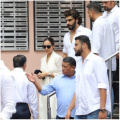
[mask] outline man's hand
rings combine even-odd
[[[37,77],[40,79],[44,78],[49,75],[47,72],[41,72],[43,73],[39,73],[38,72]]]
[[[31,75],[27,73],[26,74],[26,75],[29,81],[35,83],[36,81],[35,77],[33,73],[31,73]]]
[[[65,119],[70,119],[71,113],[72,112],[68,109],[66,114]]]
[[[100,110],[99,114],[98,119],[107,119],[107,112],[105,111],[106,112],[101,112]]]
[[[116,56],[116,59],[119,59],[119,52]]]

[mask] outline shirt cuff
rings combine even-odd
[[[99,83],[98,85],[98,89],[99,88],[107,89],[107,85],[103,83]]]

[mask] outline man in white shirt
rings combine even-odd
[[[92,2],[87,5],[88,10],[88,14],[90,18],[94,23],[93,22],[92,35],[92,52],[98,55],[104,59],[108,58],[111,55],[116,52],[116,48],[115,41],[114,32],[110,24],[109,24],[107,19],[102,16],[101,9],[102,8],[100,4],[97,2]],[[112,71],[116,71],[116,59],[114,56],[112,59]],[[108,69],[109,69],[109,65],[107,60],[106,64]]]
[[[105,12],[104,11],[103,16],[107,18],[109,22],[112,26],[115,34],[116,47],[116,51],[120,50],[119,49],[119,45],[120,37],[119,36],[120,32],[119,34],[120,26],[119,28],[120,24],[120,8],[114,3],[117,1],[102,1],[102,4],[104,8]]]
[[[119,37],[120,33],[120,30],[119,32],[120,28],[119,25],[120,27],[120,9],[116,4],[115,2],[117,1],[101,1],[104,9],[105,10],[103,14],[104,17],[106,17],[110,24],[111,24],[114,31],[115,37],[116,47],[116,51],[118,51],[120,47],[120,43],[119,45],[120,39],[120,35]],[[117,61],[117,66],[119,66],[119,54],[116,55]],[[118,93],[119,95],[119,89],[117,89]],[[115,98],[115,103],[117,101]],[[116,80],[115,77],[114,79]],[[118,70],[119,72],[119,69]],[[113,101],[113,98],[112,99]]]
[[[16,112],[15,105],[16,107],[15,96],[15,82],[13,78],[11,77],[9,73],[10,73],[9,69],[5,66],[3,61],[1,59],[0,62],[0,81],[1,85],[0,83],[1,87],[1,101],[0,108],[1,106],[0,111],[0,118],[5,119],[10,119],[12,115],[12,114]]]
[[[64,13],[67,25],[67,26],[70,31],[65,34],[63,41],[63,58],[64,58],[68,56],[72,57],[76,59],[76,63],[78,59],[79,60],[80,57],[76,57],[75,54],[74,47],[75,41],[75,37],[79,36],[80,35],[87,35],[90,39],[91,34],[91,30],[82,26],[81,24],[82,22],[82,18],[77,10],[73,9],[68,9],[70,10],[66,10]]]
[[[84,35],[82,35],[75,38],[75,55],[77,56],[81,56],[81,58],[79,62],[79,70],[77,70],[76,75],[76,90],[74,96],[70,105],[67,111],[66,118],[68,119],[71,113],[71,110],[75,107],[76,108],[75,115],[74,119],[107,119],[107,111],[111,112],[111,104],[110,99],[109,86],[107,72],[107,68],[105,63],[103,59],[100,57],[96,55],[91,52],[91,46],[90,41],[88,37]]]
[[[94,21],[92,32],[92,52],[98,55],[104,59],[104,60],[116,52],[116,48],[115,37],[114,32],[111,25],[106,18],[102,16],[101,9],[102,9],[101,5],[97,2],[92,2],[87,5],[88,11],[89,16],[92,21]],[[116,57],[113,57],[112,60],[112,71],[116,71]],[[114,107],[114,101],[113,90],[112,92],[112,103]],[[109,69],[109,61],[106,61],[107,69]]]
[[[11,73],[15,81],[16,89],[15,93],[16,99],[16,104],[17,102],[16,108],[17,112],[14,114],[13,115],[11,119],[30,119],[31,116],[29,108],[30,107],[32,114],[34,119],[37,119],[38,113],[37,111],[38,107],[38,103],[36,89],[33,83],[30,82],[27,78],[25,74],[27,73],[24,72],[26,68],[26,62],[27,60],[25,56],[23,55],[18,55],[13,58],[13,63],[14,69]]]

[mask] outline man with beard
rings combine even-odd
[[[91,30],[82,26],[81,24],[82,22],[82,18],[77,10],[73,9],[68,9],[70,10],[66,10],[64,13],[67,25],[67,26],[70,31],[65,34],[63,41],[64,48],[63,49],[63,58],[68,57],[66,56],[70,56],[76,59],[76,63],[79,58],[75,57],[74,45],[75,43],[75,37],[79,36],[80,35],[87,35],[90,39],[91,34]]]
[[[88,37],[84,35],[82,35],[75,38],[75,48],[74,46],[76,56],[81,56],[80,61],[79,71],[76,72],[76,90],[74,96],[70,105],[67,111],[66,117],[64,118],[69,119],[71,112],[71,111],[74,107],[76,108],[75,115],[74,119],[107,119],[107,114],[108,110],[110,113],[111,109],[111,104],[110,99],[109,86],[107,74],[107,68],[103,59],[100,57],[96,55],[91,52],[91,46],[90,41]]]
[[[119,31],[120,27],[119,29],[120,21],[120,9],[115,3],[115,1],[102,1],[102,4],[105,11],[103,14],[103,16],[107,18],[110,24],[112,25],[115,35],[116,46],[116,50],[120,49],[119,48],[119,42],[120,38],[119,35]]]
[[[88,14],[91,20],[94,21],[92,32],[92,52],[98,55],[104,59],[108,58],[110,56],[116,52],[116,48],[114,32],[111,25],[109,24],[108,20],[104,17],[102,16],[101,9],[102,9],[100,4],[97,2],[92,2],[87,5],[88,10]],[[115,72],[116,70],[116,57],[113,57],[112,60],[112,74],[114,70]],[[106,61],[107,68],[108,70],[108,74],[109,72],[109,61]],[[114,101],[113,90],[112,92],[112,103],[114,107]],[[107,46],[107,50],[106,48]]]
[[[120,27],[120,8],[116,5],[115,1],[102,1],[102,4],[105,11],[103,14],[103,16],[107,18],[109,22],[112,26],[114,31],[115,37],[116,47],[116,51],[118,51],[120,47],[119,43],[120,39],[120,35],[119,37],[120,31],[119,32],[120,28],[119,25]],[[116,92],[114,88],[114,94],[116,99],[116,97],[117,95],[119,99],[119,89],[116,90]],[[119,55],[118,53],[116,57],[117,59],[117,66],[120,66],[119,65]],[[116,80],[114,81],[118,80],[116,78],[118,77],[119,80],[119,74],[117,75],[115,75],[114,79]],[[117,105],[114,110],[114,113],[118,109]],[[115,99],[114,100],[116,104],[116,102],[119,103],[117,101],[119,100]],[[120,69],[116,69],[118,70],[114,73],[117,73],[119,70]],[[118,67],[116,67],[118,68],[120,67]],[[116,85],[115,87],[117,87]]]

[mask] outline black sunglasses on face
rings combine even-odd
[[[47,46],[48,49],[51,48],[51,45],[43,45],[44,50]]]

